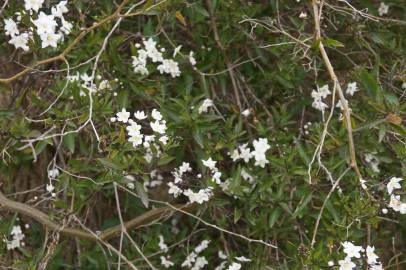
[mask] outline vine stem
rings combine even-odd
[[[342,105],[348,137],[348,144],[350,156],[350,166],[355,172],[360,181],[362,176],[358,167],[356,157],[356,152],[354,144],[353,133],[351,119],[351,112],[346,99],[343,93],[341,86],[337,77],[333,66],[329,58],[324,46],[321,35],[320,21],[322,13],[321,9],[322,9],[321,1],[316,0],[312,0],[312,4],[314,16],[315,34],[315,39],[318,44],[318,48],[322,57],[324,63],[327,69],[331,79],[336,87],[338,95]],[[332,106],[336,106],[333,103]]]

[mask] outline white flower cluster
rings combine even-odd
[[[48,174],[49,184],[46,185],[46,191],[50,193],[52,197],[56,197],[56,193],[54,191],[55,188],[52,183],[52,180],[55,180],[58,176],[60,172],[59,171],[57,168],[55,168],[50,170],[49,169]]]
[[[164,256],[160,256],[161,264],[163,267],[168,268],[174,266],[174,263],[170,260],[170,256],[168,255]],[[167,253],[169,250],[168,246],[166,245],[164,241],[164,237],[161,235],[159,235],[159,241],[158,245],[160,250],[165,253]]]
[[[227,269],[226,268],[228,262],[227,259],[227,255],[225,254],[220,250],[218,253],[218,257],[223,260],[224,260],[221,264],[216,267],[215,270],[225,270],[223,269],[230,270],[237,270],[241,269],[242,266],[240,262],[249,262],[252,260],[242,256],[238,257],[234,257],[235,260],[240,261],[238,262],[233,262],[229,265]]]
[[[180,76],[181,73],[178,62],[172,59],[165,59],[163,55],[166,49],[162,48],[159,51],[157,47],[157,42],[150,38],[142,41],[144,48],[141,48],[141,44],[137,43],[136,45],[138,56],[132,56],[132,64],[134,72],[143,75],[148,75],[149,71],[147,68],[148,58],[154,63],[161,63],[157,66],[157,70],[162,74],[164,73],[169,74],[174,78]],[[192,51],[189,57],[191,64],[196,63],[193,57],[193,53]],[[176,50],[173,56],[174,58],[176,55]]]
[[[387,185],[387,189],[388,193],[390,196],[390,200],[389,207],[393,209],[394,211],[399,212],[402,214],[406,214],[406,203],[402,202],[400,199],[400,195],[397,195],[393,194],[393,190],[401,189],[401,187],[400,182],[404,179],[397,177],[392,177],[389,181]]]
[[[32,22],[35,27],[36,34],[40,37],[42,48],[51,47],[56,48],[59,41],[63,39],[65,34],[69,35],[73,26],[70,22],[66,21],[63,14],[68,12],[67,1],[61,1],[56,5],[51,8],[51,14],[48,15],[42,11],[38,12],[42,7],[44,0],[25,0],[25,11],[15,13],[17,16],[17,22],[10,18],[4,19],[5,27],[4,27],[6,35],[10,36],[9,43],[15,46],[16,49],[20,48],[27,52],[29,49],[28,43],[30,39],[34,40],[34,27],[30,27],[29,30],[19,33],[18,24],[21,20],[21,15],[30,12],[30,17],[29,21]]]
[[[202,252],[207,249],[210,243],[210,240],[202,240],[200,244],[195,247],[192,252],[188,254],[183,262],[182,261],[181,267],[190,269],[191,270],[200,270],[209,264],[205,256],[200,255]],[[218,253],[218,257],[224,261],[214,269],[217,270],[238,270],[242,267],[241,263],[252,261],[244,256],[234,257],[234,259],[239,262],[231,262],[227,269],[226,267],[228,263],[228,258],[226,254],[220,250]],[[170,259],[170,255],[160,256],[161,264],[163,267],[167,268],[171,267],[175,265]],[[163,235],[159,235],[159,241],[158,246],[161,252],[167,254],[169,250],[168,246],[165,243]]]
[[[311,94],[311,95],[313,99],[312,107],[320,111],[324,112],[327,107],[328,109],[328,106],[324,101],[331,92],[328,85],[326,84],[320,88],[317,85],[317,90],[313,90]],[[359,90],[356,82],[352,82],[347,84],[346,93],[347,95],[352,96]],[[335,106],[339,108],[343,111],[343,105],[341,101],[340,99]],[[348,104],[347,100],[344,101]],[[342,116],[340,116],[341,120]]]
[[[253,144],[254,149],[252,152],[249,147],[247,143],[239,146],[238,148],[233,150],[230,154],[230,156],[233,160],[234,161],[241,160],[239,159],[244,160],[245,163],[248,163],[251,158],[254,157],[255,161],[255,166],[259,166],[263,168],[265,167],[265,165],[269,163],[269,162],[266,157],[266,151],[270,149],[270,146],[267,139],[265,138],[259,138],[258,140],[254,140],[252,144]]]
[[[138,111],[133,114],[136,120],[130,119],[130,112],[127,112],[124,107],[120,112],[116,113],[116,117],[113,117],[109,120],[112,122],[116,122],[128,123],[128,126],[126,127],[129,137],[128,141],[136,148],[142,144],[146,151],[144,158],[148,163],[152,162],[153,154],[151,147],[155,146],[157,158],[160,156],[161,152],[158,141],[164,145],[166,145],[169,139],[166,133],[166,122],[163,118],[162,114],[158,110],[154,109],[151,114],[152,120],[148,123],[154,134],[150,135],[146,135],[141,133],[142,126],[135,121],[139,121],[139,122],[148,118],[144,111]]]
[[[203,240],[191,253],[187,255],[186,259],[184,261],[181,265],[181,267],[187,267],[191,270],[199,270],[205,267],[208,263],[208,262],[204,256],[199,256],[199,254],[207,248],[210,241],[208,240]]]
[[[152,170],[150,173],[150,180],[145,181],[144,184],[144,188],[148,193],[148,191],[150,188],[154,188],[158,186],[162,185],[163,181],[163,176],[156,171],[158,170]]]
[[[345,259],[341,260],[338,261],[339,266],[339,270],[353,270],[356,266],[356,264],[352,261],[352,257],[357,259],[361,258],[361,253],[365,253],[366,260],[368,264],[369,268],[367,269],[372,270],[383,270],[382,264],[378,262],[379,257],[375,254],[375,248],[372,246],[367,246],[366,250],[361,246],[357,246],[350,242],[347,241],[342,243],[344,250],[343,250],[346,255]]]
[[[18,248],[25,245],[25,243],[21,240],[23,240],[25,236],[22,231],[20,225],[15,225],[17,226],[13,226],[11,231],[10,234],[12,237],[12,239],[10,240],[4,239],[5,244],[6,242],[7,250],[12,250],[16,248]]]
[[[167,184],[169,187],[168,193],[173,195],[175,198],[182,194],[189,198],[190,204],[195,202],[201,204],[206,201],[208,201],[213,194],[211,187],[200,189],[197,193],[190,189],[183,189],[178,185],[184,182],[183,178],[185,173],[193,171],[189,163],[183,162],[181,166],[173,171],[172,174],[174,177],[174,182],[168,182]],[[199,173],[198,177],[200,178],[201,176]]]
[[[323,98],[324,100],[328,95],[332,94],[331,93],[329,89],[329,86],[326,84],[320,88],[317,85],[317,90],[313,90],[311,94],[311,95],[313,99],[312,107],[323,112],[327,107],[328,109],[328,105],[323,102]]]
[[[94,83],[94,81],[92,77],[85,73],[81,74],[80,75],[78,71],[75,75],[69,75],[67,78],[69,82],[74,83],[78,83],[81,88],[80,92],[80,96],[86,96],[86,92],[81,89],[86,89],[89,93],[93,94],[97,93],[97,96],[101,94],[103,90],[112,90],[112,87],[109,80],[104,79],[99,75],[96,76],[96,83]]]

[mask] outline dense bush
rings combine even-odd
[[[3,269],[297,269],[404,269],[406,261],[406,205],[404,177],[406,173],[406,130],[404,126],[406,103],[406,6],[404,0],[378,1],[314,1],[150,0],[90,1],[23,0],[2,2],[0,9],[2,29],[0,36],[1,156],[0,231],[4,240],[0,242],[0,262]]]

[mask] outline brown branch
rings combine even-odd
[[[123,0],[122,2],[112,14],[99,21],[95,23],[91,26],[85,29],[76,37],[72,43],[65,48],[63,52],[58,55],[57,56],[42,60],[37,62],[14,75],[8,78],[0,78],[0,84],[8,84],[12,82],[37,67],[42,65],[49,64],[54,62],[63,61],[67,55],[86,35],[93,30],[106,23],[118,17],[120,17],[120,13],[125,6],[129,0]],[[141,3],[143,2],[145,1],[141,1]]]
[[[64,227],[51,219],[48,215],[33,207],[24,203],[17,202],[9,199],[0,191],[0,211],[12,211],[32,218],[47,228],[54,231],[59,231],[63,234],[70,236],[93,241],[106,241],[121,233],[121,224],[109,228],[104,230],[97,236],[81,229],[68,227]],[[127,230],[147,224],[163,216],[168,216],[175,212],[174,207],[168,206],[150,210],[124,223],[125,228]],[[184,211],[190,211],[196,207],[195,203],[185,205],[176,205],[175,207]]]
[[[325,49],[321,36],[320,20],[321,16],[321,8],[319,11],[319,4],[323,1],[312,0],[313,11],[314,15],[315,33],[315,38],[324,63],[326,66],[331,79],[333,81],[338,93],[343,109],[348,137],[348,144],[350,156],[350,166],[353,168],[359,179],[362,179],[362,176],[359,170],[356,159],[356,154],[353,137],[351,118],[351,113],[349,108],[348,103],[343,93],[343,91],[336,75],[333,67]],[[332,106],[336,106],[333,103]]]

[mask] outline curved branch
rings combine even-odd
[[[112,227],[104,230],[99,235],[95,235],[84,230],[70,227],[63,227],[51,219],[48,215],[37,209],[29,205],[8,199],[1,191],[0,194],[0,211],[12,211],[32,218],[46,227],[52,230],[57,230],[66,235],[88,240],[97,241],[105,241],[114,237],[121,232],[121,224]],[[150,210],[124,223],[125,228],[129,230],[136,227],[147,224],[158,218],[171,215],[173,212],[177,212],[171,207],[168,206]],[[185,211],[190,211],[197,206],[194,204],[186,204],[184,205],[178,205],[175,207]]]

